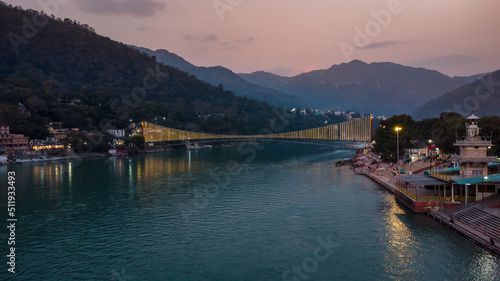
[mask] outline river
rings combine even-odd
[[[225,147],[191,151],[180,151],[115,158],[36,163],[0,167],[2,192],[0,196],[1,206],[3,267],[1,277],[16,280],[319,280],[500,280],[500,260],[424,216],[415,214],[396,202],[392,194],[363,176],[353,174],[349,167],[335,167],[336,160],[353,156],[355,151],[340,144],[325,146],[298,144],[268,144],[264,146]],[[8,273],[7,218],[7,172],[16,172],[16,274]]]

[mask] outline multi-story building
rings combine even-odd
[[[0,146],[5,147],[5,154],[9,156],[13,156],[15,152],[20,150],[24,151],[28,149],[28,137],[21,134],[10,134],[10,125],[4,124],[0,124]]]
[[[63,139],[67,138],[69,133],[73,131],[79,131],[79,129],[77,128],[73,128],[71,129],[67,128],[63,128],[63,123],[59,122],[52,122],[46,126],[49,132],[50,136],[50,138],[56,142],[58,142]]]

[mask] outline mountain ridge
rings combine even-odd
[[[250,74],[240,74],[244,79],[294,95],[321,109],[344,109],[351,108],[363,112],[388,115],[412,112],[417,107],[432,99],[444,94],[468,82],[478,76],[452,78],[435,70],[406,66],[390,62],[376,62],[368,63],[358,60],[354,60],[350,62],[333,65],[327,69],[316,70],[290,77],[283,77],[264,72],[254,72]]]
[[[239,96],[246,96],[269,103],[270,105],[287,108],[300,107],[308,107],[309,105],[295,96],[289,95],[278,90],[266,88],[265,86],[255,84],[246,80],[227,68],[222,66],[213,66],[209,67],[197,66],[189,62],[176,54],[164,49],[152,50],[147,48],[132,46],[150,56],[156,56],[157,61],[172,66],[189,73],[195,76],[199,79],[215,85],[222,84],[225,89],[232,91]]]
[[[461,86],[441,96],[431,100],[417,108],[411,115],[416,119],[438,117],[441,112],[455,112],[463,115],[467,115],[479,108],[479,114],[482,116],[500,116],[500,69],[481,77],[473,82]]]
[[[253,91],[251,97],[268,102],[273,105],[284,107],[309,107],[327,110],[337,109],[346,110],[353,110],[380,115],[392,115],[413,112],[418,107],[480,77],[482,75],[460,76],[451,77],[437,71],[424,68],[407,66],[391,62],[374,62],[368,63],[358,60],[336,64],[326,69],[315,70],[288,77],[262,71],[256,71],[248,74],[242,73],[237,74],[222,66],[204,67],[196,66],[179,56],[164,49],[153,51],[146,48],[135,47],[152,56],[156,55],[158,60],[192,74],[201,79],[216,85],[220,83],[237,94]],[[286,99],[292,96],[302,101],[283,103],[280,99],[284,94]],[[246,88],[248,82],[253,84],[251,89]],[[255,84],[265,88],[264,94],[262,88],[256,88]]]

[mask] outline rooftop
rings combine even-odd
[[[493,146],[491,140],[486,140],[480,137],[476,136],[472,137],[468,137],[463,140],[457,140],[454,145],[455,146]]]
[[[474,120],[481,119],[479,117],[473,114],[471,115],[467,118],[465,119],[470,120]]]
[[[422,174],[417,174],[415,175],[410,175],[398,176],[402,179],[412,185],[417,186],[424,186],[443,185],[447,185],[450,183]]]
[[[484,177],[484,180],[482,176],[476,177],[463,178],[457,179],[453,179],[452,182],[459,184],[469,184],[487,182],[495,182],[500,181],[500,174],[496,174],[492,175],[489,175]]]
[[[476,156],[468,156],[452,155],[450,158],[451,161],[458,161],[464,163],[500,163],[500,159],[495,156],[486,156],[482,157]]]

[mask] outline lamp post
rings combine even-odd
[[[401,127],[395,127],[395,129],[397,133],[397,162],[398,174],[400,174],[399,159],[399,131],[403,130],[402,129]]]
[[[482,176],[482,205],[481,210],[485,209],[484,208],[484,193],[485,187],[484,182],[485,178],[487,181],[488,177],[489,176]]]
[[[467,205],[468,191],[468,186],[471,184],[466,184],[465,193],[465,206],[467,209]]]
[[[411,157],[410,164],[410,169],[409,174],[412,175],[412,163],[414,159],[414,158],[413,154]]]

